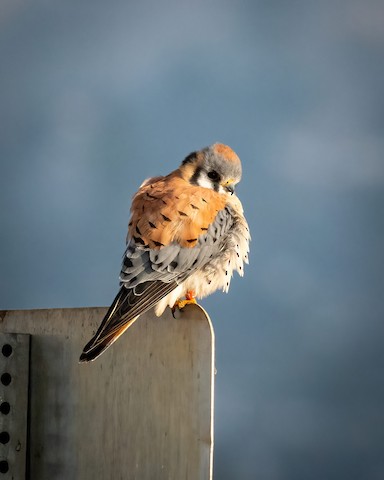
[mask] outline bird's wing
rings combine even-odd
[[[93,360],[109,346],[134,322],[137,317],[151,308],[174,289],[194,272],[203,266],[223,248],[222,241],[233,224],[233,215],[230,207],[225,205],[225,198],[213,191],[191,186],[185,182],[166,177],[141,188],[134,198],[132,206],[132,216],[129,225],[128,242],[123,261],[120,278],[121,288],[94,337],[85,347],[81,359],[83,361]]]

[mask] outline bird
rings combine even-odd
[[[133,198],[126,242],[126,247],[121,266],[119,291],[92,339],[86,344],[80,357],[80,362],[93,361],[115,342],[142,314],[154,307],[155,314],[160,317],[167,307],[182,309],[188,304],[205,297],[220,289],[227,293],[234,270],[243,276],[244,263],[248,263],[250,233],[241,202],[235,193],[235,187],[242,177],[242,163],[232,148],[222,143],[214,143],[185,157],[178,168],[166,176],[153,177],[144,181]]]

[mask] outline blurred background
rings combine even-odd
[[[0,8],[0,225],[0,309],[23,309],[109,305],[117,290],[131,198],[144,178],[171,172],[189,152],[217,141],[230,145],[242,158],[244,177],[237,191],[245,207],[253,237],[250,261],[244,279],[234,278],[229,295],[218,293],[202,302],[215,324],[217,348],[215,479],[318,480],[384,479],[384,248],[384,129],[384,5],[380,0],[268,1],[90,1],[2,0]]]

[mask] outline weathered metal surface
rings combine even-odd
[[[169,309],[160,319],[150,312],[141,318],[109,349],[97,361],[87,364],[79,364],[78,359],[83,346],[98,326],[106,310],[101,308],[13,311],[6,312],[0,326],[3,332],[31,333],[30,403],[30,478],[42,480],[65,479],[191,480],[208,479],[212,477],[214,342],[211,324],[205,312],[199,306],[189,305],[174,320]]]
[[[27,426],[28,402],[29,357],[30,336],[21,334],[0,334],[0,479],[25,480],[27,456]]]

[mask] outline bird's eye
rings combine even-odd
[[[215,181],[219,181],[220,177],[220,176],[216,171],[212,170],[213,171],[208,172],[208,176],[211,180]]]

